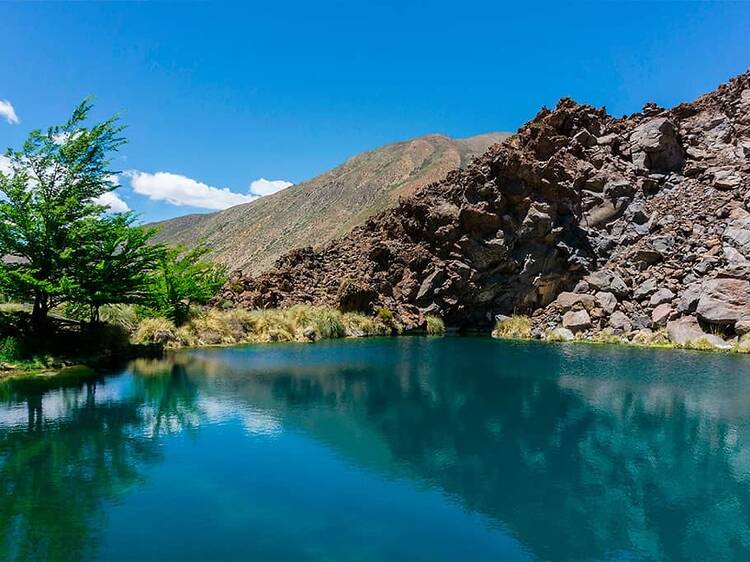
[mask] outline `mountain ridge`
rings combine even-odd
[[[507,133],[490,133],[459,139],[433,133],[417,138],[390,144],[355,155],[340,165],[316,177],[255,201],[210,214],[193,214],[152,224],[160,229],[154,241],[192,245],[203,239],[210,251],[208,257],[232,268],[257,273],[270,268],[278,257],[287,251],[301,247],[324,244],[363,223],[369,216],[398,203],[399,197],[409,196],[419,188],[441,178],[452,169],[464,166],[490,146],[508,137]]]

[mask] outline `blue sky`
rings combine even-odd
[[[127,125],[129,142],[115,163],[121,171],[119,197],[146,220],[156,220],[250,200],[250,183],[261,178],[294,183],[313,177],[363,150],[431,132],[467,136],[494,130],[514,131],[543,105],[551,106],[563,95],[606,108],[615,115],[638,111],[647,100],[667,106],[692,99],[750,67],[750,3],[581,3],[377,2],[278,2],[238,4],[182,3],[5,3],[0,14],[0,97],[13,108],[0,107],[0,148],[19,145],[29,130],[62,121],[84,96],[95,95],[97,119],[119,112]],[[286,184],[260,184],[254,189],[265,194]]]

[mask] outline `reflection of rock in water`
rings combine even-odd
[[[231,379],[230,393],[284,412],[284,417],[360,463],[369,457],[363,451],[384,445],[389,459],[369,459],[372,468],[405,467],[407,474],[436,486],[471,509],[484,513],[508,527],[537,557],[565,560],[600,559],[630,551],[649,558],[682,559],[707,548],[719,559],[734,559],[750,548],[748,466],[748,424],[717,417],[716,402],[723,398],[704,383],[686,392],[677,381],[648,384],[643,368],[666,372],[666,367],[650,364],[648,356],[599,356],[573,374],[569,362],[561,363],[559,353],[541,345],[536,357],[509,354],[507,368],[499,367],[491,357],[474,356],[469,374],[447,351],[431,350],[432,356],[415,362],[407,347],[380,366],[351,364],[341,369],[324,365],[285,364],[274,370],[252,371]],[[603,372],[626,368],[633,359],[641,361],[630,376],[598,376]],[[517,376],[499,375],[511,371],[514,360],[528,359]],[[337,423],[321,420],[335,415]]]

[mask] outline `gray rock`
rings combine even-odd
[[[618,296],[624,296],[628,294],[629,290],[623,278],[616,272],[609,270],[599,270],[589,275],[584,278],[590,285],[600,291],[608,291],[613,293]]]
[[[736,334],[741,335],[745,334],[750,333],[750,317],[744,317],[736,321],[734,325],[734,330]]]
[[[583,146],[588,147],[593,146],[597,144],[597,140],[587,129],[583,129],[575,134],[573,138]]]
[[[576,338],[574,334],[570,329],[559,327],[552,330],[548,333],[547,338],[553,341],[560,341],[567,342],[572,341]]]
[[[702,286],[701,283],[692,283],[685,288],[685,289],[681,294],[677,304],[677,311],[683,314],[695,312],[702,290]]]
[[[563,327],[567,328],[575,332],[587,329],[591,327],[591,320],[589,314],[584,310],[580,310],[578,311],[567,311],[563,317]]]
[[[599,307],[603,309],[605,313],[610,314],[614,311],[617,305],[617,298],[613,293],[609,292],[598,291],[595,296],[597,304],[598,302]]]
[[[723,190],[732,190],[742,185],[742,177],[737,172],[730,170],[719,170],[713,173],[713,185],[716,189]]]
[[[670,289],[666,288],[662,288],[655,292],[651,297],[649,301],[650,306],[654,307],[666,303],[670,303],[675,299],[675,295]]]
[[[446,277],[445,271],[442,269],[437,269],[426,278],[425,278],[421,285],[418,293],[416,297],[417,302],[422,301],[427,297],[431,296],[438,287],[442,284]]]
[[[585,281],[582,280],[578,282],[573,290],[574,293],[586,293],[590,290],[589,284]]]
[[[657,283],[655,279],[649,278],[638,286],[634,291],[633,296],[634,300],[640,301],[644,299],[653,293],[657,290]]]
[[[661,172],[679,170],[682,166],[684,159],[683,151],[677,136],[677,130],[673,123],[664,117],[649,120],[640,125],[630,134],[630,146],[634,165],[641,168]]]
[[[633,324],[629,318],[621,311],[615,311],[610,317],[609,322],[609,326],[615,330],[624,333],[630,332],[633,328]]]
[[[733,325],[739,320],[750,316],[750,282],[742,279],[719,278],[706,281],[703,286],[696,310],[698,317],[711,324],[724,325]]]

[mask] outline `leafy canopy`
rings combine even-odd
[[[63,125],[32,131],[20,150],[9,150],[6,154],[10,162],[11,173],[0,173],[0,280],[0,292],[13,299],[34,304],[33,318],[38,325],[44,322],[51,308],[66,301],[80,301],[90,304],[93,311],[106,302],[130,302],[144,295],[143,273],[153,265],[160,250],[147,245],[152,232],[133,227],[133,215],[106,214],[106,208],[96,202],[99,197],[118,187],[112,178],[117,174],[110,166],[110,158],[125,142],[117,116],[89,126],[87,122],[92,106],[89,100],[84,100]]]
[[[206,304],[226,282],[227,276],[225,267],[205,261],[201,259],[209,250],[201,244],[190,250],[182,246],[165,249],[152,276],[149,291],[149,305],[158,313],[174,321],[177,326],[184,324],[189,318],[191,304]]]

